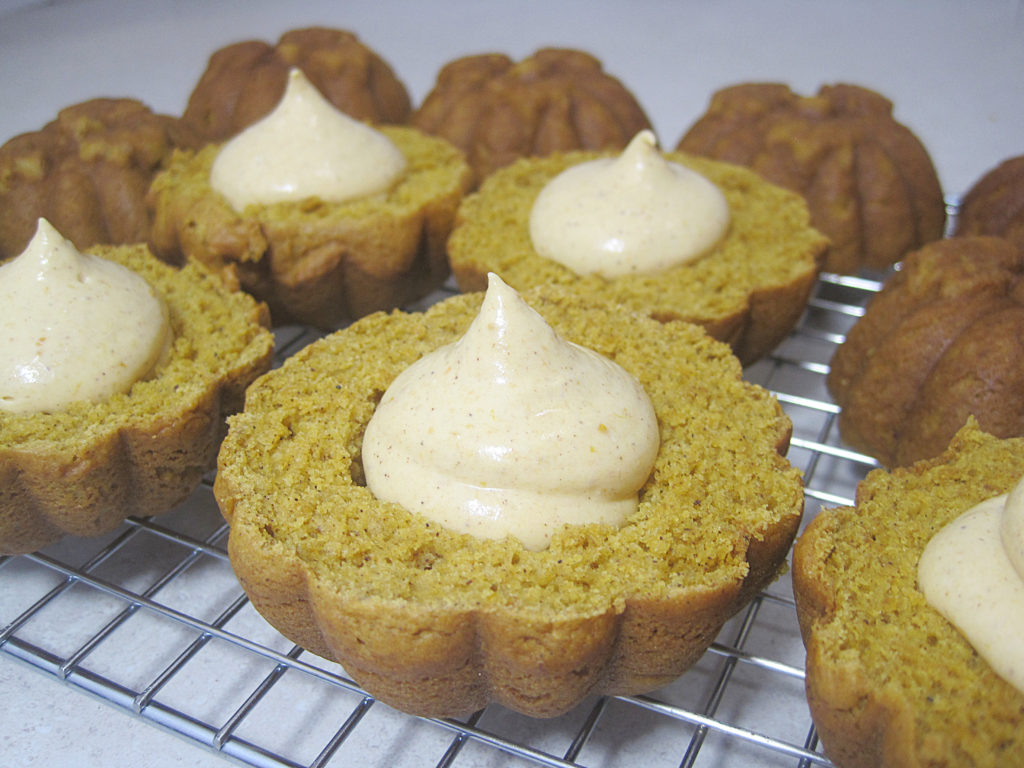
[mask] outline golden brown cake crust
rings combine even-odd
[[[95,536],[113,529],[129,516],[151,516],[164,512],[185,499],[214,464],[217,448],[226,428],[225,416],[242,408],[245,386],[270,367],[274,347],[266,308],[244,294],[227,292],[213,275],[195,265],[178,270],[160,262],[143,246],[99,246],[89,251],[128,266],[146,278],[168,305],[174,336],[171,357],[151,380],[136,383],[128,393],[116,395],[101,403],[74,403],[64,413],[0,414],[0,555],[34,551],[67,535]]]
[[[287,31],[275,45],[254,40],[235,43],[215,51],[190,97],[182,121],[207,142],[222,142],[270,112],[284,93],[288,69],[298,67],[326,99],[343,112],[357,119],[374,123],[404,124],[409,120],[411,105],[407,90],[386,61],[349,31],[320,27],[312,27]]]
[[[535,156],[580,149],[591,150],[622,149],[641,130],[651,128],[650,121],[632,93],[621,82],[603,70],[600,60],[583,51],[546,47],[517,63],[505,54],[493,53],[468,56],[450,62],[440,70],[435,85],[411,118],[413,124],[430,133],[443,136],[465,152],[479,182],[495,170],[520,157]]]
[[[955,233],[959,236],[988,235],[1004,237],[1014,243],[1019,249],[1024,250],[1024,155],[1007,159],[978,179],[962,199],[957,215]]]
[[[707,648],[723,622],[777,574],[802,515],[803,497],[800,474],[783,459],[792,425],[766,391],[742,381],[740,365],[726,347],[689,324],[657,322],[626,311],[586,304],[565,291],[547,289],[525,296],[565,337],[603,352],[638,377],[652,398],[662,432],[662,448],[636,513],[619,529],[596,525],[572,527],[556,534],[549,550],[531,553],[513,539],[485,540],[450,531],[394,505],[377,501],[363,484],[359,457],[362,433],[382,392],[398,372],[429,350],[460,337],[479,308],[480,294],[455,296],[420,314],[375,314],[306,348],[250,388],[245,411],[234,418],[219,457],[215,494],[231,527],[228,554],[255,607],[281,632],[303,646],[337,661],[374,696],[405,711],[427,715],[463,715],[495,701],[533,716],[559,715],[589,694],[646,692],[677,677]]]
[[[841,768],[951,768],[968,765],[989,768],[1024,764],[1024,695],[996,675],[952,625],[928,605],[916,584],[917,562],[926,542],[943,526],[979,502],[1008,491],[1024,473],[1024,440],[999,440],[980,431],[972,420],[959,432],[942,456],[888,473],[877,469],[858,488],[857,507],[822,511],[799,538],[794,549],[793,582],[799,623],[807,650],[806,688],[811,712],[827,756]]]
[[[678,149],[748,166],[771,181],[806,196],[813,224],[832,240],[822,268],[828,271],[851,274],[862,268],[882,269],[900,260],[908,252],[942,236],[945,222],[945,206],[938,177],[927,151],[913,132],[893,118],[891,101],[871,90],[850,84],[823,85],[815,96],[798,96],[786,85],[774,83],[746,83],[723,89],[713,95],[709,108],[680,139]]]
[[[14,137],[0,147],[0,260],[21,254],[35,232],[39,217],[46,218],[80,250],[98,244],[123,244],[147,241],[151,223],[144,199],[151,180],[175,147],[194,147],[196,139],[174,118],[156,114],[136,99],[103,99],[82,102],[61,110],[56,119],[39,130]]]
[[[659,320],[681,319],[701,325],[715,338],[729,343],[744,365],[757,360],[776,346],[792,330],[803,311],[818,274],[818,261],[827,246],[826,238],[810,226],[807,205],[798,195],[766,182],[746,168],[680,153],[667,153],[666,158],[693,168],[716,184],[728,200],[732,218],[728,234],[710,253],[699,259],[656,274],[622,276],[610,280],[597,275],[579,276],[564,266],[537,254],[529,238],[529,215],[534,201],[546,183],[568,167],[604,155],[592,152],[572,152],[519,160],[491,175],[481,187],[462,201],[448,245],[449,261],[461,291],[484,290],[488,272],[495,272],[517,290],[550,283],[566,286],[597,301],[623,305]]]
[[[939,454],[972,414],[984,430],[1001,437],[1024,436],[1024,254],[1003,238],[966,237],[937,241],[908,256],[902,268],[884,285],[833,356],[826,385],[841,409],[839,426],[846,443],[877,458],[884,466],[900,466]]]
[[[275,324],[294,321],[332,330],[344,321],[419,299],[442,284],[450,272],[444,245],[459,203],[470,182],[470,171],[461,153],[445,141],[408,127],[388,126],[380,128],[405,154],[409,164],[404,178],[387,194],[336,204],[312,198],[302,202],[249,206],[240,214],[209,184],[209,171],[219,147],[211,144],[196,153],[175,152],[167,169],[154,180],[148,197],[154,219],[152,239],[158,253],[172,259],[179,253],[204,264],[222,276],[228,285],[238,286],[268,304]]]

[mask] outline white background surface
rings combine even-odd
[[[626,2],[532,0],[419,2],[392,0],[290,3],[278,2],[113,2],[109,0],[70,0],[46,3],[9,0],[0,3],[0,142],[50,121],[63,106],[99,96],[132,96],[160,112],[180,114],[209,54],[219,47],[248,37],[274,41],[285,30],[315,24],[351,29],[390,63],[417,104],[429,90],[442,63],[465,54],[500,51],[521,59],[543,45],[588,49],[634,92],[651,119],[663,145],[672,146],[704,110],[713,90],[742,81],[781,81],[806,94],[824,83],[847,82],[869,86],[894,101],[896,118],[914,130],[931,153],[947,196],[960,196],[979,175],[1007,157],[1024,153],[1024,5],[1010,0],[866,0],[850,2],[804,0],[691,2],[644,0]],[[220,758],[91,699],[9,659],[0,657],[0,767],[127,764],[153,767],[226,763]]]

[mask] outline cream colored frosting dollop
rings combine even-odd
[[[547,548],[554,532],[568,524],[605,523],[618,526],[637,507],[638,492],[650,474],[660,443],[656,414],[642,386],[619,365],[593,351],[562,339],[516,292],[491,273],[480,313],[460,340],[428,354],[401,373],[388,388],[365,431],[362,456],[368,488],[380,499],[395,502],[454,530],[485,538],[515,537],[531,550]]]
[[[985,501],[971,509],[943,528],[929,541],[919,561],[918,583],[927,601],[958,629],[998,675],[1024,694],[1024,480],[1008,493]]]
[[[683,165],[666,160],[659,151],[653,132],[640,131],[618,157],[592,160],[568,168],[545,185],[532,206],[529,223],[530,237],[537,254],[558,262],[580,275],[596,273],[609,278],[623,275],[654,273],[693,260],[709,251],[725,235],[730,223],[730,210],[724,195],[710,180]]]
[[[169,349],[172,334],[166,306],[143,277],[116,262],[80,252],[45,220],[40,218],[34,237],[20,255],[0,267],[0,304],[3,308],[3,343],[0,347],[0,410],[16,413],[63,410],[69,403],[82,400],[99,401],[129,389],[133,383],[150,375]]]
[[[226,197],[235,210],[242,211],[248,204],[296,201],[316,197],[326,202],[337,203],[386,191],[404,174],[407,162],[402,152],[381,132],[344,114],[329,103],[296,67],[289,72],[286,89],[281,101],[273,111],[225,143],[218,153],[211,169],[210,186]]]

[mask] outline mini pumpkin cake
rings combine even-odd
[[[326,98],[340,110],[357,119],[374,123],[405,124],[410,119],[411,103],[406,88],[387,62],[349,31],[319,27],[288,30],[274,45],[256,40],[237,42],[214,52],[189,98],[181,120],[206,142],[222,142],[270,112],[281,99],[290,68],[299,68]]]
[[[935,604],[922,556],[940,536],[959,536],[957,529],[977,505],[1011,491],[1024,475],[1024,439],[998,439],[983,432],[971,420],[940,456],[891,471],[875,470],[858,486],[856,506],[821,511],[795,544],[792,576],[800,627],[807,650],[806,687],[811,713],[825,752],[838,768],[890,768],[975,766],[989,768],[1024,764],[1024,693],[997,671]],[[1019,634],[1012,634],[1013,602],[1002,607],[995,629],[1019,649]],[[965,560],[962,564],[978,573],[983,564]],[[991,591],[980,604],[997,600]]]
[[[147,241],[151,223],[144,198],[152,178],[177,146],[192,147],[196,138],[174,118],[154,113],[136,100],[100,98],[61,109],[56,119],[37,131],[16,136],[0,147],[0,259],[14,257],[25,248],[36,229],[37,219],[46,218],[80,249],[99,244],[121,244]]]
[[[727,347],[686,322],[661,323],[621,308],[591,304],[570,292],[550,286],[522,295],[547,330],[525,331],[493,314],[493,292],[456,295],[420,313],[375,313],[308,346],[250,387],[244,412],[233,417],[219,456],[214,492],[230,525],[229,555],[241,583],[261,614],[291,640],[338,663],[371,694],[402,710],[421,715],[458,716],[496,702],[532,716],[557,716],[591,694],[647,692],[678,677],[706,650],[724,621],[778,574],[802,514],[803,496],[800,473],[784,460],[792,425],[770,393],[743,380],[740,366]],[[559,394],[589,386],[592,376],[567,376],[547,362],[552,347],[627,376],[648,400],[656,421],[653,453],[625,434],[615,410],[589,412],[590,400]],[[626,451],[632,458],[637,450],[646,457],[624,482],[633,503],[615,519],[559,525],[547,518],[557,511],[572,515],[621,479],[623,467],[584,482],[590,465]],[[429,503],[385,501],[372,488],[375,467],[412,494],[476,486],[480,499],[455,506],[470,512],[467,525],[443,520],[445,510]],[[489,503],[491,491],[521,508],[529,532],[546,531],[546,542],[478,529],[472,520],[504,516],[506,505]],[[398,403],[444,410],[437,422],[403,419]],[[416,460],[381,467],[376,460],[393,455],[414,458],[425,453],[433,463],[427,481]],[[474,467],[491,463],[501,476],[484,487]],[[431,398],[406,384],[435,377]],[[399,440],[384,426],[370,432],[380,417],[398,429]],[[519,437],[537,431],[541,439],[524,446]],[[476,439],[496,429],[497,442]],[[569,410],[569,427],[554,427]]]
[[[1024,436],[1024,254],[1005,239],[990,237],[963,237],[936,241],[911,254],[875,297],[833,355],[826,385],[841,409],[838,421],[844,442],[877,458],[884,466],[904,465],[939,454],[971,415],[984,430],[1000,437]]]
[[[152,246],[163,258],[186,258],[201,262],[223,277],[228,285],[241,288],[269,305],[274,323],[299,322],[330,330],[350,319],[418,299],[438,287],[450,273],[444,246],[458,205],[470,182],[471,173],[461,153],[447,142],[407,126],[382,126],[379,131],[335,111],[295,68],[277,109],[223,145],[211,144],[196,152],[176,151],[165,170],[154,179],[148,198],[153,214]]]
[[[439,71],[435,85],[411,118],[413,124],[427,132],[444,137],[462,150],[467,156],[478,181],[517,158],[578,149],[594,150],[623,148],[638,131],[652,127],[648,118],[633,94],[616,78],[604,71],[601,61],[586,52],[571,49],[545,48],[518,62],[501,53],[472,55],[449,62]]]
[[[963,198],[959,207],[954,232],[956,236],[990,235],[1003,237],[1015,243],[1018,248],[1024,249],[1024,154],[1004,161],[984,174],[976,181]]]
[[[832,240],[823,267],[828,271],[854,275],[862,268],[881,270],[901,260],[906,253],[944,235],[945,205],[937,174],[927,150],[911,130],[893,118],[891,101],[871,90],[850,84],[825,85],[813,96],[798,96],[785,84],[748,82],[715,92],[707,112],[696,121],[679,142],[677,149],[748,166],[769,180],[804,195],[810,207],[812,223]]]
[[[197,264],[178,270],[156,259],[144,245],[97,246],[82,255],[44,221],[24,254],[0,267],[0,289],[5,297],[4,346],[0,366],[0,554],[24,553],[43,547],[66,535],[95,536],[113,529],[127,517],[161,514],[185,499],[213,466],[227,415],[241,408],[246,385],[270,368],[273,349],[266,308],[244,294],[225,290],[217,278]]]
[[[797,323],[818,275],[819,261],[828,241],[810,225],[806,202],[796,194],[765,181],[745,168],[683,153],[657,153],[651,134],[641,131],[620,155],[584,151],[558,153],[542,158],[525,158],[493,173],[460,207],[447,247],[454,277],[463,292],[482,290],[489,272],[494,272],[517,290],[550,283],[568,286],[595,301],[621,305],[659,320],[681,319],[703,326],[714,337],[730,344],[744,365],[758,359],[778,344]],[[548,190],[590,164],[607,169],[604,181],[586,180],[561,198],[567,210],[553,210],[544,228],[563,241],[567,235],[584,242],[539,246],[538,207]],[[678,178],[685,192],[677,206],[662,207],[676,192],[664,192],[646,176]],[[714,187],[700,190],[711,197],[705,216],[695,217],[689,200],[689,186]],[[713,231],[700,232],[701,245],[682,260],[675,257],[690,248],[688,238],[712,220],[722,224]],[[621,262],[614,269],[588,271],[588,263],[596,263],[610,255]],[[670,249],[661,258],[649,259],[661,251],[652,242],[656,231]],[[563,259],[562,250],[579,249],[582,255],[577,264]],[[602,201],[614,200],[618,204],[606,210]]]

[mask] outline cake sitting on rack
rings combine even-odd
[[[150,233],[150,217],[146,204],[146,192],[155,173],[161,169],[176,147],[194,147],[198,140],[177,119],[154,113],[141,102],[131,99],[98,98],[67,107],[42,129],[14,137],[0,147],[0,261],[22,253],[35,232],[38,218],[45,218],[80,249],[95,245],[146,242]]]
[[[824,86],[813,96],[799,96],[780,83],[749,83],[730,87],[715,93],[707,111],[679,141],[678,149],[748,166],[775,183],[804,195],[810,207],[812,224],[832,240],[822,267],[828,271],[855,275],[861,268],[879,270],[901,260],[906,253],[944,235],[945,207],[939,180],[927,150],[909,128],[893,119],[893,104],[880,94],[858,86],[843,84]]]
[[[969,422],[940,456],[890,472],[875,470],[859,485],[855,507],[822,511],[799,538],[794,550],[793,583],[799,621],[807,651],[806,686],[810,709],[826,754],[839,768],[982,767],[1024,766],[1024,646],[1020,642],[1024,612],[1024,512],[1021,479],[1024,474],[1024,439],[998,440]]]
[[[900,466],[939,454],[971,415],[988,432],[1004,438],[1024,434],[1024,253],[1007,240],[993,237],[959,237],[934,242],[907,257],[901,270],[891,277],[852,328],[833,356],[826,384],[840,408],[839,424],[842,437],[848,444],[877,458],[884,466]]]
[[[482,54],[457,59],[442,67],[434,87],[412,117],[412,123],[426,132],[444,137],[464,151],[475,173],[477,184],[495,170],[521,157],[540,156],[572,150],[596,150],[621,149],[640,130],[652,128],[649,120],[633,94],[617,79],[604,70],[600,61],[582,50],[546,48],[517,63],[502,53]]]
[[[493,173],[476,192],[463,199],[447,247],[452,270],[461,291],[482,290],[491,271],[518,290],[546,284],[563,285],[593,301],[621,305],[658,320],[680,319],[703,326],[714,338],[727,342],[744,364],[755,361],[772,349],[795,327],[818,275],[820,260],[828,240],[810,225],[807,206],[802,198],[739,166],[681,153],[661,153],[652,132],[641,130],[621,153],[576,151],[521,159]]]
[[[444,246],[458,205],[469,186],[471,173],[461,153],[446,141],[406,126],[371,126],[337,111],[296,67],[275,110],[223,144],[209,144],[197,152],[176,151],[165,170],[154,179],[148,198],[153,214],[152,245],[163,258],[197,260],[219,274],[229,286],[240,287],[269,305],[274,323],[297,322],[330,330],[358,316],[416,301],[441,285],[450,272]]]
[[[411,111],[410,98],[404,85],[384,59],[347,30],[313,27],[287,31],[275,44],[254,40],[238,42],[215,51],[190,96],[181,121],[206,142],[220,143],[235,135],[270,112],[281,99],[291,69],[298,68],[336,108],[355,119],[376,124],[403,124],[408,122]]]
[[[0,292],[5,310],[5,343],[0,350],[0,554],[31,552],[67,535],[94,536],[111,531],[129,516],[156,516],[185,500],[213,465],[228,415],[242,407],[246,385],[270,367],[273,349],[266,308],[244,294],[227,291],[213,275],[195,264],[179,270],[156,259],[144,245],[98,246],[82,254],[43,219],[25,252],[0,267]]]
[[[493,276],[487,292],[453,296],[420,313],[373,314],[303,349],[250,387],[244,412],[233,419],[220,455],[215,494],[230,527],[230,562],[257,610],[289,639],[337,662],[372,695],[406,712],[435,716],[463,716],[494,701],[534,717],[558,716],[592,694],[649,692],[681,675],[707,649],[723,623],[778,574],[802,515],[801,474],[784,459],[792,424],[769,393],[747,382],[729,348],[688,323],[658,321],[550,286],[521,297]]]
[[[971,187],[962,200],[958,211],[954,233],[959,236],[988,235],[1003,237],[1016,244],[1018,248],[1024,249],[1024,154],[1006,160],[982,175]]]

